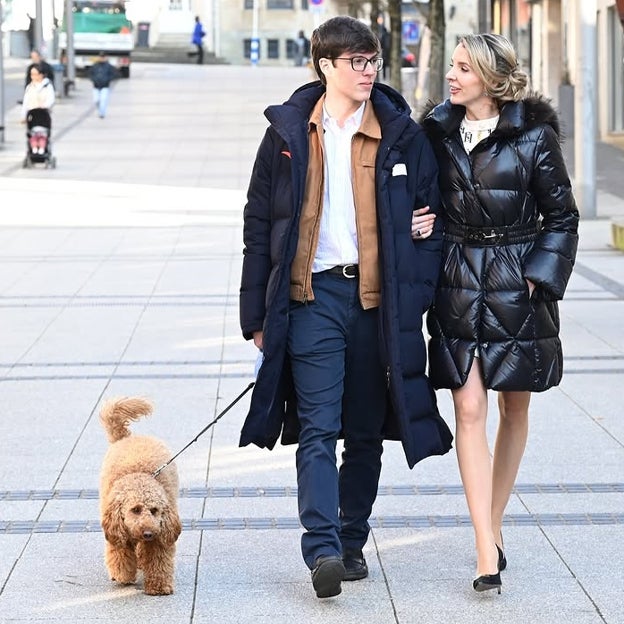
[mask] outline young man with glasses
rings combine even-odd
[[[264,352],[239,444],[273,448],[281,434],[282,443],[299,442],[296,456],[299,516],[305,530],[301,542],[303,559],[312,572],[313,588],[320,599],[341,593],[341,582],[365,578],[369,571],[362,551],[371,529],[368,522],[377,493],[383,439],[401,439],[409,466],[428,456],[447,453],[453,437],[438,412],[434,394],[425,375],[426,356],[421,317],[431,303],[439,271],[442,240],[440,219],[416,242],[411,237],[412,211],[428,204],[435,213],[438,207],[437,170],[432,149],[421,128],[411,119],[408,104],[395,90],[374,81],[382,65],[379,40],[367,26],[352,17],[335,17],[320,25],[311,36],[312,60],[320,81],[302,86],[284,105],[271,106],[264,112],[271,124],[258,150],[244,213],[244,252],[240,299],[242,334]],[[340,468],[335,464],[337,439],[345,439]]]

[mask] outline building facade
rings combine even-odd
[[[150,24],[150,47],[165,38],[170,41],[177,37],[190,36],[196,15],[200,16],[206,33],[205,47],[219,57],[233,64],[242,64],[251,62],[251,41],[256,36],[259,43],[259,63],[271,65],[288,65],[294,63],[295,47],[294,42],[300,29],[309,38],[312,31],[320,22],[334,15],[344,13],[340,2],[333,0],[133,0],[127,5],[134,23],[145,22]]]
[[[624,30],[617,4],[620,3],[620,10],[624,13],[624,1],[616,0],[488,0],[479,5],[480,30],[491,30],[509,36],[517,47],[524,66],[529,69],[534,88],[550,97],[561,111],[568,134],[572,133],[574,122],[574,111],[573,107],[575,84],[577,77],[577,59],[581,49],[578,32],[577,16],[580,2],[592,4],[596,12],[595,29],[596,37],[596,76],[597,92],[593,94],[599,138],[605,140],[624,138]]]

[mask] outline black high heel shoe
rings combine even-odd
[[[480,592],[496,589],[499,595],[501,594],[502,583],[500,576],[500,571],[499,573],[488,575],[484,575],[480,576],[473,581],[473,587],[475,591]]]
[[[498,559],[497,563],[498,567],[498,572],[495,574],[487,574],[477,577],[473,582],[473,589],[478,592],[481,592],[496,589],[499,595],[501,593],[502,583],[500,575],[501,565],[501,554],[505,558],[499,547],[495,544],[497,551]]]
[[[497,544],[496,546],[498,553],[498,571],[500,572],[506,569],[507,565],[507,561],[503,551],[502,550]]]
[[[497,544],[496,546],[498,553],[498,568],[499,572],[505,570],[507,566],[507,561],[503,550],[504,546],[502,531],[500,532],[501,544],[500,548]]]

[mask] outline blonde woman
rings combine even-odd
[[[445,226],[444,266],[433,306],[428,315],[430,376],[435,388],[451,388],[456,420],[456,445],[459,467],[475,535],[476,547],[476,577],[472,583],[475,591],[501,590],[501,571],[507,566],[501,530],[504,514],[520,465],[528,435],[528,414],[531,392],[541,392],[559,383],[563,372],[557,301],[563,297],[576,255],[578,214],[560,147],[560,130],[556,113],[546,100],[528,91],[528,77],[519,67],[514,48],[506,38],[491,33],[465,36],[454,50],[447,74],[450,98],[424,115],[423,124],[434,146],[439,166]],[[498,391],[499,424],[492,458],[486,435],[488,390]],[[428,237],[434,218],[425,208],[414,212],[412,234],[415,240]]]

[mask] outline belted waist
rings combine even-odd
[[[492,246],[512,244],[517,243],[528,242],[536,239],[540,231],[539,224],[536,222],[526,224],[521,224],[506,226],[496,226],[474,227],[451,223],[445,224],[445,230],[444,235],[445,239],[454,242],[477,246]]]
[[[337,275],[343,277],[347,279],[353,279],[359,277],[359,269],[357,264],[349,264],[345,265],[339,265],[326,270],[325,272],[333,275]]]

